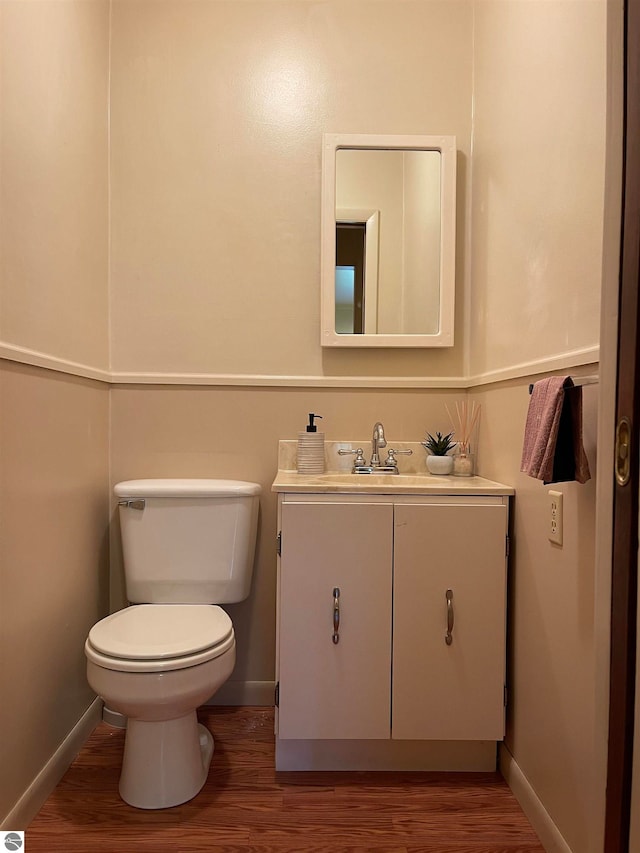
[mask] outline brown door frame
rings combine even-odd
[[[630,477],[625,486],[616,481],[614,485],[609,718],[609,730],[604,853],[629,853],[636,672],[639,468],[640,402],[640,329],[638,292],[640,247],[640,0],[625,0],[624,9],[625,58],[623,196],[620,286],[618,336],[616,424],[626,417],[630,424]]]
[[[364,334],[365,292],[364,288],[365,274],[366,230],[366,222],[336,222],[336,265],[352,266],[354,270],[354,303],[353,307],[354,323],[353,334]]]

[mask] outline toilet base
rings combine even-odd
[[[128,718],[122,769],[119,786],[120,797],[128,804],[141,809],[161,809],[181,804],[193,798],[202,788],[206,780],[214,748],[213,736],[205,727],[198,723],[195,711],[174,720],[148,722]]]

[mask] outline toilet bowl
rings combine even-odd
[[[124,801],[141,809],[159,809],[177,805],[194,797],[205,783],[214,747],[212,734],[197,722],[196,708],[208,700],[229,677],[235,665],[236,647],[232,621],[219,604],[242,602],[250,593],[261,488],[259,484],[233,480],[189,479],[148,479],[120,482],[113,488],[118,500],[128,606],[93,625],[85,644],[88,683],[110,709],[128,717],[123,763],[119,791]]]
[[[121,797],[129,804],[144,809],[166,808],[187,801],[198,793],[206,779],[213,751],[213,738],[209,731],[197,723],[196,708],[212,696],[231,674],[235,663],[235,639],[231,620],[220,607],[208,605],[136,605],[111,615],[93,627],[85,644],[88,683],[110,708],[128,717],[123,764],[119,787]]]

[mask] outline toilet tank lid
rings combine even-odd
[[[124,498],[181,497],[210,497],[249,496],[261,494],[261,486],[257,483],[235,480],[196,478],[186,479],[169,478],[165,479],[145,479],[124,481],[115,485],[114,492],[117,497]]]

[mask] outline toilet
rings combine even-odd
[[[232,621],[219,604],[240,602],[250,594],[261,487],[254,483],[232,480],[198,479],[150,479],[121,482],[113,488],[118,500],[128,607],[100,620],[90,631],[85,644],[88,683],[110,709],[128,717],[119,792],[125,802],[142,809],[162,809],[188,801],[198,793],[206,780],[214,748],[212,734],[197,722],[196,709],[210,698],[231,675],[235,662],[235,639]]]

